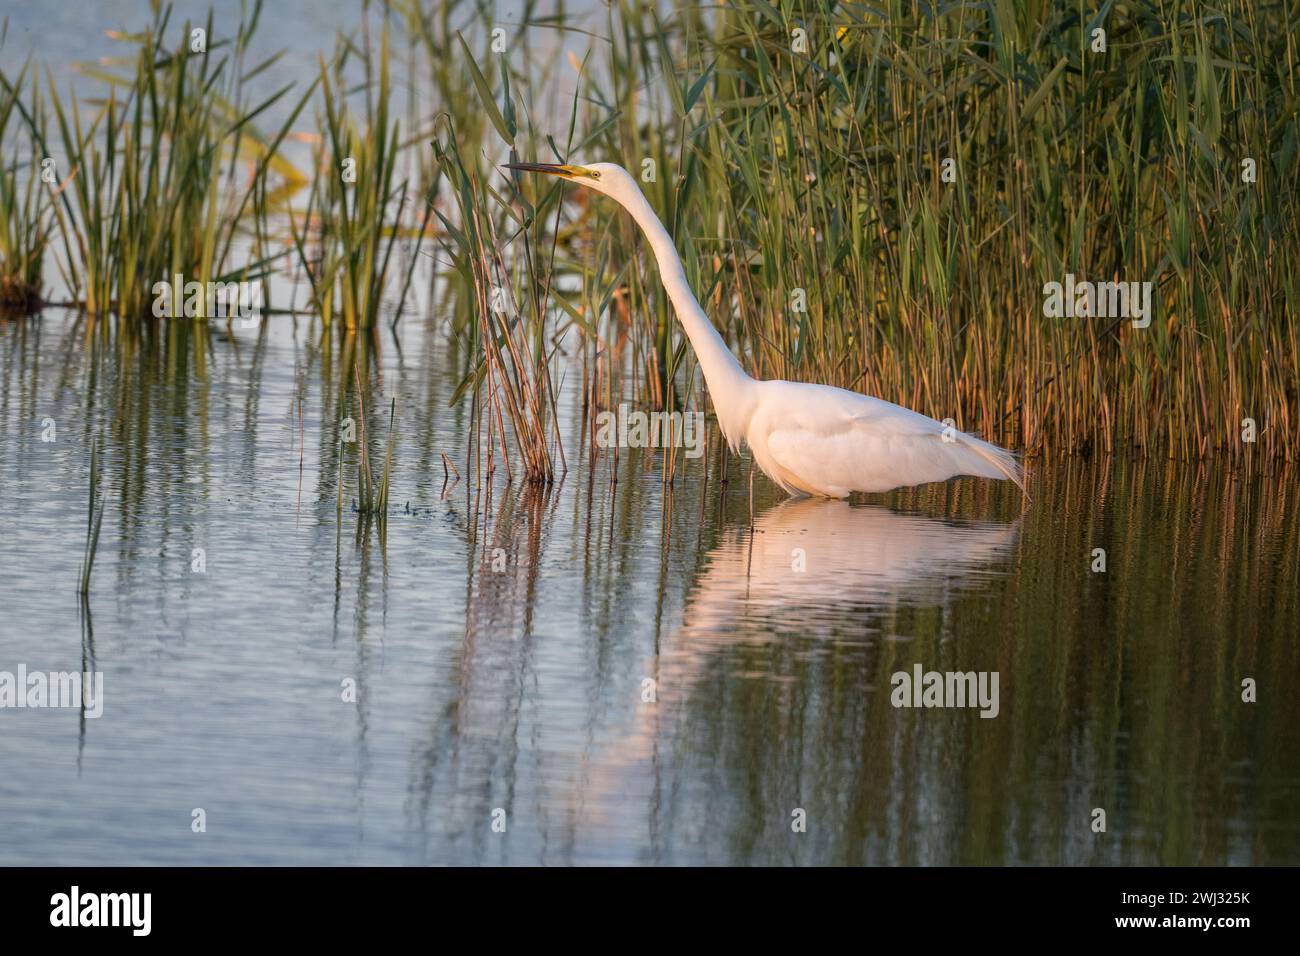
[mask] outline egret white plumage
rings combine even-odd
[[[514,163],[507,168],[561,177],[611,197],[631,215],[645,235],[658,264],[660,278],[696,354],[723,434],[733,450],[747,444],[759,468],[788,493],[844,498],[855,492],[869,493],[946,480],[962,475],[1011,480],[1024,490],[1023,473],[1017,458],[1005,449],[945,426],[942,422],[887,401],[832,386],[779,380],[759,380],[747,375],[692,293],[673,241],[632,176],[615,163],[573,165]]]

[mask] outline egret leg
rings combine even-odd
[[[753,528],[754,524],[754,509],[753,492],[754,470],[754,463],[751,458],[749,473],[749,509],[750,527]]]

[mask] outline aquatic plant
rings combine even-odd
[[[411,187],[406,179],[397,180],[395,169],[401,146],[399,121],[389,116],[391,94],[389,32],[385,26],[377,55],[367,46],[359,52],[366,76],[363,124],[358,120],[342,95],[345,68],[355,48],[350,44],[342,45],[332,64],[320,60],[318,82],[324,99],[319,121],[324,131],[315,152],[316,177],[311,186],[301,225],[296,214],[291,212],[293,239],[312,290],[312,304],[326,326],[339,316],[348,330],[365,329],[375,325],[391,277],[390,262]],[[415,235],[412,265],[418,255],[432,207],[427,201]],[[411,280],[408,267],[402,297]]]
[[[470,360],[455,400],[469,400],[490,448],[481,474],[518,457],[526,478],[544,481],[564,467],[553,389],[576,356],[584,415],[629,399],[659,410],[700,404],[694,358],[650,272],[633,223],[550,185],[535,192],[499,177],[503,159],[617,161],[632,171],[673,236],[702,302],[751,375],[829,382],[880,396],[1033,454],[1134,450],[1188,459],[1222,455],[1241,462],[1296,457],[1300,356],[1300,99],[1295,5],[1255,0],[1224,10],[1140,0],[1087,13],[1047,2],[877,8],[819,0],[672,8],[629,0],[582,21],[596,37],[586,60],[566,59],[544,37],[575,34],[581,15],[525,4],[520,21],[500,26],[479,5],[390,0],[373,49],[364,3],[360,38],[345,36],[273,135],[254,127],[290,90],[251,101],[246,92],[274,59],[243,67],[260,4],[228,39],[187,23],[180,44],[164,45],[172,8],[161,4],[143,32],[120,36],[135,52],[83,70],[106,85],[106,96],[90,104],[53,86],[0,76],[0,132],[27,125],[0,171],[0,270],[8,297],[30,305],[43,251],[52,246],[70,296],[88,312],[147,318],[153,283],[179,273],[199,282],[266,279],[282,241],[293,246],[321,321],[350,330],[374,329],[386,298],[402,313],[426,236],[439,232],[429,296]],[[1140,286],[1151,298],[1143,313],[1053,314],[1049,288]],[[280,148],[308,102],[317,104],[316,170],[308,182]],[[570,65],[577,88],[566,136],[553,108],[538,116],[538,101]],[[404,44],[409,73],[404,140],[393,70]],[[56,159],[54,185],[33,177],[36,157]],[[475,21],[469,40],[457,31],[459,13]]]
[[[26,121],[41,129],[44,123],[40,97],[33,79],[29,112],[20,105],[21,92],[27,77],[25,68],[12,84],[0,76],[0,143],[12,144],[12,153],[0,156],[0,310],[27,313],[37,310],[41,303],[42,271],[44,256],[50,237],[49,193],[42,180],[41,157],[30,148],[30,138],[19,135],[16,129]]]
[[[180,276],[197,283],[255,282],[268,274],[270,257],[236,263],[231,251],[238,238],[248,234],[244,220],[256,195],[267,195],[267,177],[272,169],[290,179],[299,175],[278,153],[278,147],[307,99],[302,100],[276,135],[266,137],[257,132],[253,121],[288,93],[289,85],[251,106],[243,106],[243,88],[276,58],[245,69],[242,61],[261,12],[259,1],[231,39],[215,38],[211,11],[204,27],[184,26],[183,41],[174,48],[164,45],[171,5],[156,7],[155,19],[141,34],[113,36],[136,46],[134,53],[82,68],[83,73],[106,84],[107,93],[98,108],[83,116],[83,101],[76,94],[60,92],[52,77],[46,83],[61,150],[54,168],[62,184],[54,210],[65,257],[59,268],[73,299],[92,315],[115,313],[133,321],[149,316],[156,301],[155,284]],[[54,150],[34,112],[28,126],[44,155],[54,158]],[[242,189],[236,175],[245,164],[252,170]],[[206,317],[207,305],[200,304],[198,317]]]
[[[91,574],[97,550],[104,513],[105,500],[99,489],[101,478],[99,472],[99,460],[101,452],[101,442],[97,440],[92,443],[89,479],[88,484],[88,502],[86,535],[78,589],[79,594],[85,595],[89,593]]]

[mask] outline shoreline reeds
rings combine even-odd
[[[567,33],[577,20],[531,9],[506,31],[509,56],[458,34],[452,8],[391,0],[373,46],[366,13],[360,37],[346,36],[304,91],[248,97],[271,61],[243,66],[261,4],[225,39],[206,20],[207,50],[165,44],[172,8],[161,4],[128,55],[85,71],[105,86],[103,100],[84,99],[31,72],[0,80],[0,133],[27,127],[0,167],[0,283],[21,311],[39,306],[39,275],[51,251],[75,305],[87,312],[149,322],[152,282],[181,273],[197,281],[266,281],[293,250],[323,326],[370,330],[393,300],[400,316],[421,260],[430,265],[430,296],[472,358],[455,400],[469,402],[482,429],[465,473],[548,482],[565,468],[553,383],[577,368],[584,416],[627,400],[668,411],[700,403],[695,365],[634,226],[618,208],[575,190],[499,179],[494,166],[508,157],[618,161],[634,173],[677,241],[700,300],[752,374],[826,382],[875,394],[1035,455],[1122,452],[1238,462],[1297,458],[1300,351],[1300,36],[1293,4],[1255,0],[1224,10],[1143,0],[1106,7],[1088,20],[1069,7],[1001,1],[929,12],[896,2],[876,11],[817,0],[669,11],[643,0],[610,7],[588,60],[567,62],[541,38]],[[1151,324],[1044,315],[1044,286],[1070,274],[1086,280],[1153,283]],[[299,173],[282,149],[309,104],[316,104],[315,174]],[[571,65],[577,85],[566,138],[545,93]],[[389,66],[403,42],[413,71],[404,129]],[[287,109],[289,119],[268,135],[255,122]],[[56,183],[38,178],[43,157],[55,158]],[[424,238],[437,238],[437,257],[421,252]]]

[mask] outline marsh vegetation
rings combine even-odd
[[[0,653],[21,661],[107,672],[104,719],[71,733],[54,719],[0,737],[0,763],[13,771],[3,822],[40,850],[76,845],[87,862],[492,862],[1289,863],[1297,858],[1295,698],[1278,690],[1300,678],[1300,519],[1295,505],[1300,284],[1300,16],[1292,3],[1006,2],[942,6],[757,0],[704,8],[630,0],[575,7],[526,1],[507,17],[485,2],[360,1],[325,35],[256,2],[186,21],[161,2],[73,69],[35,56],[0,59],[0,488],[3,492]],[[1013,488],[972,481],[895,492],[868,503],[788,502],[725,445],[708,417],[698,457],[679,448],[605,448],[599,423],[624,410],[707,415],[709,400],[636,227],[618,208],[562,184],[503,173],[509,160],[621,162],[674,235],[700,300],[749,373],[842,385],[886,398],[1019,450],[1030,462],[1030,509]],[[896,711],[888,705],[889,673],[914,665],[1002,673],[1000,717]],[[1045,285],[1067,279],[1153,283],[1152,320],[1044,315]],[[204,296],[160,319],[154,283],[241,283],[257,288],[257,321],[220,314]],[[221,809],[225,828],[201,845],[156,823],[201,799]],[[789,842],[790,806],[818,822],[803,843]],[[510,813],[509,835],[488,838],[484,822],[497,806]],[[1095,840],[1086,812],[1110,807],[1112,833]],[[1241,703],[1242,677],[1260,679],[1260,704]],[[806,551],[808,574],[790,574],[791,548]]]
[[[555,380],[572,372],[592,409],[627,395],[653,409],[703,405],[691,355],[647,264],[636,227],[615,209],[549,184],[522,183],[497,168],[507,158],[618,160],[635,173],[677,240],[700,298],[753,374],[833,383],[879,395],[1038,456],[1097,451],[1256,462],[1295,458],[1300,166],[1295,9],[1284,2],[1168,9],[1158,2],[1106,3],[1086,20],[1071,5],[998,2],[931,13],[904,3],[885,10],[819,1],[666,10],[638,1],[575,15],[526,3],[519,19],[496,21],[485,6],[394,2],[359,5],[360,30],[341,35],[311,80],[269,91],[258,80],[275,58],[249,63],[248,48],[265,12],[255,3],[242,21],[176,22],[165,4],[139,32],[118,36],[124,55],[83,68],[95,94],[60,87],[34,63],[0,79],[0,123],[8,154],[0,189],[5,225],[0,263],[7,304],[36,309],[49,259],[75,307],[138,330],[151,324],[150,286],[177,273],[195,281],[257,281],[285,269],[293,301],[265,300],[268,315],[305,309],[327,334],[366,336],[410,313],[417,280],[471,360],[455,398],[471,403],[482,431],[477,470],[548,481],[579,436],[554,430]],[[1152,324],[1043,315],[1043,287],[1068,275],[1154,285]],[[556,39],[596,29],[582,60]],[[307,164],[291,162],[286,140],[312,143]],[[552,94],[562,83],[575,92],[566,105]]]

